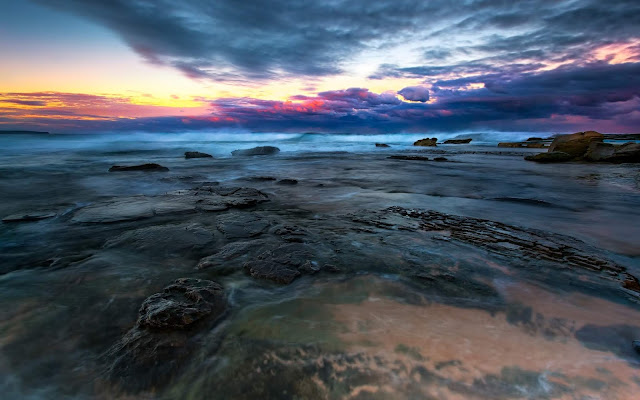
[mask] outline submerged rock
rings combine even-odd
[[[552,152],[542,153],[526,156],[525,160],[529,161],[533,161],[543,163],[548,163],[563,162],[572,160],[574,157],[568,153],[557,151]]]
[[[635,351],[639,354],[640,354],[640,340],[635,340],[632,342],[632,346]]]
[[[472,138],[467,138],[469,139],[450,139],[445,141],[444,144],[467,144],[471,142],[472,140]]]
[[[414,146],[428,146],[432,147],[436,146],[437,140],[437,138],[423,138],[425,139],[421,139],[413,143]]]
[[[298,181],[295,179],[282,179],[276,183],[284,185],[294,185],[298,184]]]
[[[615,145],[607,143],[597,142],[591,142],[584,157],[587,161],[620,163],[629,162],[640,162],[640,143],[629,142],[622,145]]]
[[[132,166],[120,166],[116,165],[111,167],[108,172],[116,172],[133,171],[164,172],[169,171],[169,168],[160,165],[155,163],[149,163],[145,164]]]
[[[375,143],[376,148],[377,147],[384,148],[392,147],[387,144],[383,143]]]
[[[51,212],[31,212],[26,214],[22,213],[13,214],[2,218],[2,222],[6,223],[23,222],[32,222],[55,217],[58,214]]]
[[[245,156],[268,155],[272,155],[281,152],[279,148],[272,146],[261,146],[248,149],[241,149],[232,151],[232,156]]]
[[[549,148],[549,152],[562,152],[570,154],[573,157],[582,157],[587,151],[591,143],[595,141],[600,142],[604,139],[604,135],[595,131],[588,131],[584,132],[579,132],[567,135],[559,135],[554,139]]]
[[[219,284],[206,280],[187,278],[181,278],[165,288],[161,293],[156,293],[145,300],[139,310],[139,317],[134,327],[115,345],[107,352],[107,358],[110,363],[108,370],[109,379],[126,390],[136,392],[147,388],[159,386],[165,383],[173,376],[179,373],[179,367],[186,361],[201,339],[198,334],[208,330],[225,314],[227,303],[223,290]]]
[[[440,162],[447,161],[449,160],[445,157],[437,157],[433,159],[435,160],[434,161]]]
[[[195,151],[188,151],[190,152],[185,152],[185,157],[186,159],[201,158],[213,158],[213,156],[209,154]]]
[[[321,270],[312,260],[312,254],[310,250],[306,245],[298,243],[288,243],[280,246],[272,250],[265,251],[256,258],[244,264],[245,271],[251,276],[257,279],[263,279],[282,284],[289,284],[303,273],[311,274]]]

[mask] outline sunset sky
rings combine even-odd
[[[640,0],[547,0],[525,1],[473,0],[294,1],[120,0],[0,0],[0,129],[30,129],[57,132],[230,130],[262,131],[375,132],[422,132],[478,130],[568,132],[591,129],[614,133],[640,132]]]

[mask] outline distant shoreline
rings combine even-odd
[[[39,135],[48,135],[51,133],[43,131],[38,131],[18,130],[0,130],[0,135],[7,134],[28,135],[26,134]]]

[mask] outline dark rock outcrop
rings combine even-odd
[[[389,159],[405,160],[422,161],[427,161],[431,160],[427,157],[423,156],[408,156],[398,155],[395,155],[387,157]]]
[[[263,279],[282,284],[289,284],[303,273],[307,274],[311,274],[319,271],[321,269],[312,260],[312,254],[310,250],[306,245],[299,243],[288,243],[280,246],[272,250],[265,251],[256,258],[244,264],[244,268],[247,274],[257,279]]]
[[[195,151],[188,151],[190,152],[185,152],[185,157],[186,159],[201,158],[212,158],[213,156],[209,154]]]
[[[437,157],[433,159],[435,160],[433,161],[440,162],[447,161],[449,160],[445,157]]]
[[[132,166],[120,166],[116,165],[111,167],[108,172],[116,172],[133,171],[164,172],[169,171],[169,168],[160,165],[155,163],[149,163],[145,164]]]
[[[620,163],[629,162],[640,162],[640,143],[634,143],[632,142],[621,145],[615,145],[607,143],[597,142],[591,142],[584,157],[587,161]]]
[[[542,141],[545,139],[538,137],[531,137],[525,140],[528,142],[533,141]]]
[[[375,143],[376,148],[377,147],[384,148],[392,147],[387,144],[383,143]]]
[[[498,147],[513,148],[519,148],[524,147],[523,143],[521,142],[500,142],[499,144],[498,142]]]
[[[541,153],[538,154],[526,156],[525,160],[529,161],[533,161],[541,163],[549,163],[564,162],[572,160],[574,157],[567,153],[558,151],[553,152]]]
[[[436,146],[437,140],[437,138],[423,138],[425,139],[421,139],[413,143],[414,146],[428,146],[432,147]]]
[[[444,144],[467,144],[471,142],[472,140],[472,138],[467,138],[469,139],[450,139],[445,141]]]
[[[108,369],[109,378],[117,385],[128,391],[136,392],[148,388],[162,385],[179,372],[179,368],[187,359],[201,338],[199,333],[209,330],[226,311],[227,303],[222,287],[215,282],[199,279],[181,278],[165,288],[163,292],[152,295],[145,300],[139,310],[139,317],[134,327],[115,345],[108,351],[107,356],[110,365]]]
[[[594,142],[602,141],[604,137],[601,133],[594,131],[588,131],[584,132],[579,132],[567,135],[560,135],[555,138],[549,148],[549,152],[563,152],[569,154],[574,158],[581,157],[586,153],[591,143]]]
[[[635,351],[639,354],[640,354],[640,340],[635,340],[632,342],[632,346]]]
[[[243,149],[231,151],[233,156],[245,156],[268,155],[272,155],[281,152],[279,148],[272,146],[261,146],[248,149]]]

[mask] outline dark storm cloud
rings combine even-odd
[[[171,1],[167,0],[35,0],[56,9],[68,11],[91,19],[115,31],[137,52],[151,62],[173,66],[193,78],[225,79],[230,78],[260,79],[289,75],[315,76],[340,73],[344,62],[363,50],[428,39],[446,40],[447,46],[432,46],[424,48],[425,62],[482,51],[494,53],[506,62],[517,53],[525,53],[538,60],[561,59],[601,44],[637,36],[640,23],[640,2],[633,0],[600,1],[548,0],[523,1],[471,0],[463,3],[440,0],[384,0],[373,2],[366,0],[297,1],[225,0],[216,1],[196,0]],[[480,42],[468,44],[472,37]]]

